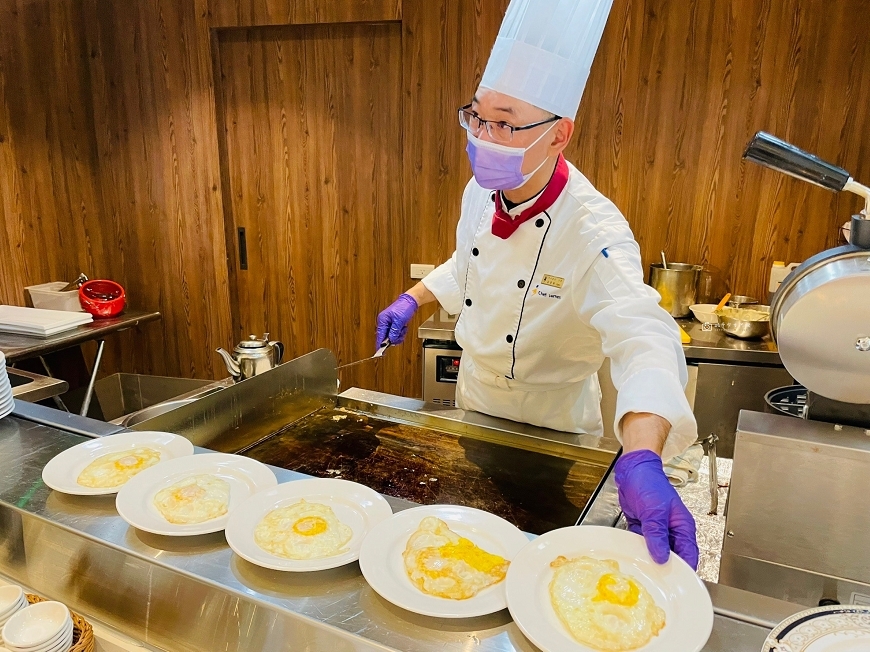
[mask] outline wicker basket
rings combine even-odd
[[[84,618],[70,610],[70,615],[73,622],[74,631],[73,638],[73,643],[68,652],[94,652],[95,648],[95,641],[92,626]],[[45,598],[32,594],[26,594],[27,601],[31,604],[47,601]]]

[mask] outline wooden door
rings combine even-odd
[[[238,229],[244,228],[247,261],[231,260],[236,280],[239,336],[267,331],[287,344],[287,359],[321,347],[332,349],[342,364],[374,353],[376,313],[405,290],[402,220],[402,102],[401,29],[399,23],[373,24],[311,25],[221,31],[219,38],[219,107],[225,127],[224,166],[229,187],[227,212],[229,240],[238,248]],[[342,373],[342,385],[377,388],[402,394],[408,382],[404,375],[411,346],[404,353],[390,354],[384,362],[362,364]]]

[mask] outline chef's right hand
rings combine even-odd
[[[696,525],[693,517],[664,473],[661,457],[651,450],[637,450],[623,455],[618,459],[614,469],[620,505],[626,517],[629,530],[644,537],[650,554],[656,563],[663,564],[668,560],[672,549],[696,571],[699,559],[699,551],[696,536]]]
[[[380,347],[387,338],[393,346],[403,342],[407,332],[408,324],[418,309],[418,303],[411,295],[404,293],[388,307],[379,314],[377,320],[377,336],[376,349]]]

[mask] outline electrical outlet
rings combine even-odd
[[[411,264],[410,269],[410,277],[414,279],[422,279],[430,273],[435,269],[435,265],[419,264]]]

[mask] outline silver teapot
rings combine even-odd
[[[280,341],[269,341],[269,333],[265,333],[263,337],[259,338],[254,335],[250,335],[248,340],[244,340],[235,347],[232,354],[220,347],[215,351],[222,356],[229,372],[236,382],[249,378],[274,368],[281,362],[284,351],[284,346]]]

